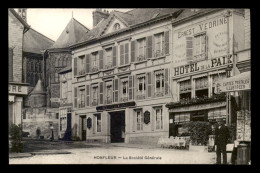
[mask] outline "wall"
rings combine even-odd
[[[250,48],[251,46],[251,28],[250,13],[250,9],[245,9],[245,20],[244,24],[245,30],[245,48]]]
[[[13,81],[16,82],[23,82],[22,79],[22,51],[23,33],[24,27],[16,17],[9,11],[8,12],[8,47],[10,48],[14,48],[13,51]]]

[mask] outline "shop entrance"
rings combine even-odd
[[[82,136],[81,140],[82,138],[82,141],[86,141],[86,116],[81,116],[81,133],[82,131],[81,135],[82,134],[81,138]]]
[[[111,112],[110,115],[110,129],[111,139],[111,143],[124,142],[125,134],[125,111],[119,111],[117,112]]]

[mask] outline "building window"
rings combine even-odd
[[[179,94],[180,92],[180,100],[187,99],[191,99],[191,80],[185,80],[187,81],[183,81],[179,83],[180,87]]]
[[[105,62],[105,69],[113,68],[112,67],[112,48],[109,48],[105,50],[106,59],[105,60],[106,64]]]
[[[115,23],[113,27],[114,31],[116,31],[120,29],[120,25],[121,24],[117,23],[116,24]]]
[[[80,98],[79,103],[79,108],[81,108],[85,107],[85,87],[81,87],[83,88],[79,88],[79,100]]]
[[[145,88],[146,90],[145,81],[145,76],[140,76],[142,77],[138,77],[138,95],[141,96],[145,96]]]
[[[79,63],[78,64],[79,71],[79,75],[84,75],[86,71],[85,70],[85,65],[86,67],[85,61],[86,63],[85,56],[80,56],[78,59]]]
[[[97,72],[98,70],[99,63],[98,52],[94,52],[93,54],[92,52],[92,72]]]
[[[139,131],[143,130],[143,123],[144,119],[143,121],[143,115],[142,110],[138,110],[136,111],[137,117],[137,131]]]
[[[199,98],[203,98],[208,97],[208,77],[201,77],[203,78],[199,78],[195,79],[195,97]]]
[[[156,73],[158,74],[154,74],[156,75],[155,80],[155,88],[156,96],[163,96],[164,90],[164,74],[162,73]]]
[[[96,132],[101,132],[101,114],[97,114],[95,115],[96,119],[96,125],[97,129],[96,127]]]
[[[144,60],[145,59],[145,55],[146,45],[145,38],[137,40],[137,47],[138,45],[137,54],[137,60],[140,61]]]
[[[163,47],[164,44],[164,33],[162,33],[154,35],[155,45],[155,57],[162,56],[163,54],[164,45]]]
[[[68,83],[66,81],[62,83],[62,89],[61,87],[62,91],[62,97],[60,98],[67,98],[67,87]]]
[[[123,82],[122,80],[122,88],[121,86],[122,94],[122,100],[120,101],[124,102],[128,101],[128,81],[124,80]]]
[[[106,95],[106,104],[111,104],[112,102],[112,84],[108,85],[106,87],[107,90]]]
[[[56,113],[56,119],[59,119],[59,113]]]
[[[196,60],[205,59],[206,57],[206,33],[202,33],[202,34],[195,35],[194,38],[194,57]]]
[[[92,106],[97,106],[98,100],[97,101],[98,95],[98,86],[93,86],[92,89],[92,94],[93,92],[92,99]]]
[[[162,108],[155,108],[156,123],[156,129],[163,129],[163,119]]]

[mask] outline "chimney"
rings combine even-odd
[[[95,27],[102,19],[106,19],[109,15],[109,12],[105,10],[103,12],[101,8],[96,9],[95,11],[93,11],[92,15],[93,13],[93,27]]]
[[[27,22],[27,9],[25,8],[18,8],[18,14],[22,17],[25,22]]]

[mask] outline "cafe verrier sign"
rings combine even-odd
[[[238,75],[228,78],[226,78],[217,82],[216,83],[216,93],[227,92],[239,91],[244,90],[250,90],[251,88],[251,73],[249,72],[245,72]]]

